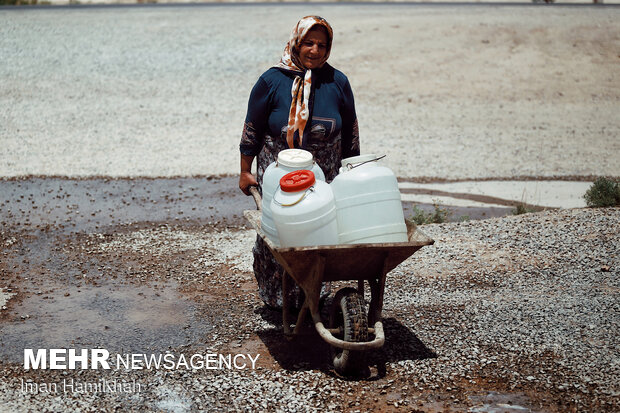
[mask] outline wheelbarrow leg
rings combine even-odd
[[[378,278],[374,279],[369,279],[369,283],[371,291],[371,299],[369,311],[369,325],[374,325],[376,322],[381,320],[381,316],[383,304],[386,276],[388,272],[387,256],[383,259],[383,264],[381,272]]]
[[[363,297],[364,297],[364,281],[363,279],[359,279],[358,282],[358,286],[357,290],[359,294]]]
[[[305,299],[299,314],[292,334],[294,335],[300,332],[303,326],[303,323],[309,310],[313,318],[319,314],[319,303],[323,277],[325,266],[325,257],[320,254],[312,268],[311,273],[300,286],[304,293]],[[291,284],[291,278],[287,272],[283,279],[283,314],[284,334],[291,335],[288,300],[284,299],[288,294]]]
[[[285,336],[290,336],[291,334],[289,314],[289,302],[288,298],[290,289],[291,280],[289,274],[285,271],[282,277],[282,312],[283,328]]]
[[[306,302],[305,301],[300,311],[292,334],[296,335],[300,333],[305,319],[308,312],[308,307]]]

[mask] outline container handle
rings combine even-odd
[[[276,200],[275,196],[274,194],[273,201],[278,205],[286,207],[293,206],[299,203],[307,196],[308,192],[314,192],[314,186],[312,186],[306,190],[299,199],[294,202],[286,204],[280,203],[280,202]],[[276,192],[277,194],[277,190],[280,188],[279,184],[277,189],[276,188]]]
[[[386,157],[386,155],[382,155],[382,156],[366,161],[360,163],[355,165],[350,164],[352,163],[347,163],[346,167],[350,170],[365,164],[371,162],[379,161],[380,160]]]

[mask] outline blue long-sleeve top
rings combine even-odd
[[[310,122],[305,126],[310,128],[310,134],[303,144],[303,148],[312,152],[319,164],[327,175],[333,175],[321,163],[335,164],[321,160],[327,157],[343,159],[347,157],[359,155],[359,135],[353,95],[349,81],[343,73],[326,64],[322,68],[313,70],[312,85],[314,89],[314,100]],[[261,75],[251,91],[240,148],[242,155],[257,156],[266,145],[269,152],[288,148],[286,141],[286,131],[291,101],[291,90],[295,74],[273,67]]]

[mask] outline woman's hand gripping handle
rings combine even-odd
[[[239,187],[245,195],[252,195],[256,203],[258,211],[261,209],[261,198],[260,194],[258,190],[258,183],[254,176],[251,172],[251,167],[255,156],[241,155],[241,163],[240,161],[241,170],[239,178]]]
[[[249,189],[252,186],[258,186],[258,182],[251,172],[251,167],[255,156],[241,155],[240,168],[241,172],[239,178],[239,187],[245,195],[251,195]]]

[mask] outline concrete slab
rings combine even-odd
[[[490,181],[471,181],[425,184],[409,182],[399,182],[399,187],[403,193],[403,201],[426,203],[433,203],[435,199],[443,205],[464,206],[504,206],[519,202],[542,207],[557,208],[581,208],[586,206],[583,196],[593,182],[545,180],[523,181],[488,180]]]
[[[464,199],[455,198],[447,196],[441,196],[425,194],[415,194],[401,193],[401,200],[404,202],[410,202],[420,204],[435,204],[447,206],[464,207],[477,207],[481,208],[494,207],[505,207],[505,205],[491,203],[487,203]]]

